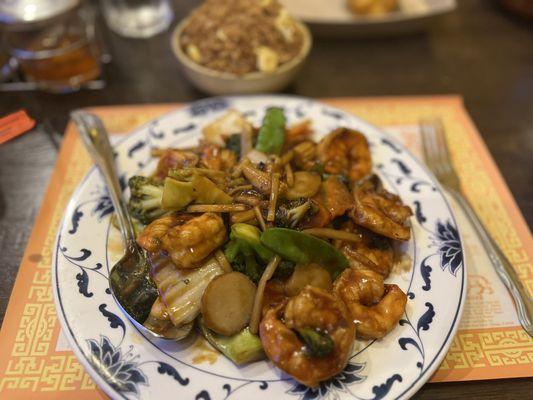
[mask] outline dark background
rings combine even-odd
[[[295,82],[286,92],[311,97],[447,94],[462,94],[466,106],[495,159],[530,227],[533,219],[533,25],[503,11],[494,0],[459,0],[458,10],[435,24],[428,32],[397,37],[354,39],[316,39],[308,62]],[[8,93],[0,91],[0,116],[24,107],[41,126],[31,132],[0,146],[0,322],[3,317],[21,258],[57,154],[57,149],[71,109],[94,105],[173,102],[191,101],[205,96],[196,90],[182,77],[169,45],[169,32],[146,40],[125,39],[109,32],[103,26],[102,33],[114,61],[104,68],[108,86],[103,90],[60,95],[31,92]],[[533,392],[533,379],[439,384],[426,385],[416,397],[422,399],[478,398],[487,399],[530,399]],[[177,20],[198,2],[175,0]]]

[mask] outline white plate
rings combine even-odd
[[[357,15],[351,12],[347,5],[347,0],[279,0],[286,7],[291,15],[307,23],[315,34],[327,36],[367,36],[385,34],[406,33],[422,29],[430,25],[435,19],[452,11],[456,8],[456,0],[399,0],[399,10],[384,15],[372,16]]]
[[[407,398],[417,391],[437,368],[447,351],[458,325],[465,297],[466,279],[462,248],[454,217],[440,187],[426,169],[401,145],[378,129],[350,114],[308,99],[276,96],[209,98],[170,113],[147,124],[121,140],[116,146],[117,160],[124,180],[131,175],[152,170],[155,162],[150,157],[150,147],[191,146],[199,139],[201,127],[231,107],[241,110],[258,125],[266,108],[274,105],[283,107],[290,123],[311,117],[318,138],[339,126],[347,126],[364,132],[370,143],[375,169],[389,189],[398,193],[415,212],[412,222],[412,239],[402,246],[402,251],[409,255],[413,265],[410,270],[393,273],[389,279],[409,294],[406,313],[397,327],[381,341],[360,342],[345,371],[316,389],[310,389],[298,384],[266,361],[257,362],[239,369],[221,355],[213,364],[194,362],[200,347],[191,345],[192,340],[180,344],[149,340],[141,335],[120,311],[109,291],[107,278],[109,269],[118,255],[109,248],[116,247],[117,235],[110,227],[111,203],[101,178],[93,167],[72,196],[58,234],[53,266],[53,280],[57,311],[64,331],[77,357],[99,386],[113,398],[132,398],[229,399],[340,399],[384,399]]]

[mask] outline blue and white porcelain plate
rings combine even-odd
[[[400,247],[404,260],[409,260],[410,268],[396,268],[388,280],[400,286],[408,295],[406,311],[398,326],[382,340],[357,343],[356,349],[343,373],[313,389],[298,384],[266,360],[238,368],[223,356],[218,356],[206,344],[195,338],[179,343],[151,340],[143,336],[121,312],[108,288],[108,270],[120,256],[120,240],[110,221],[113,208],[102,179],[95,168],[91,169],[72,196],[58,234],[52,269],[57,311],[64,331],[77,357],[98,385],[113,398],[173,398],[211,400],[236,399],[354,399],[358,400],[403,399],[410,397],[426,382],[442,361],[457,329],[465,297],[466,275],[462,246],[455,219],[441,188],[424,166],[400,144],[377,128],[348,113],[308,99],[282,96],[256,96],[206,99],[177,110],[150,122],[116,143],[117,160],[122,182],[134,174],[152,172],[156,162],[149,156],[151,148],[192,146],[200,139],[202,126],[232,108],[238,109],[257,125],[269,106],[282,106],[290,123],[310,118],[318,139],[339,126],[354,128],[365,134],[371,146],[375,170],[390,190],[397,193],[416,212],[412,219],[412,239]]]

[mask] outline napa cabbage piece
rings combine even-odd
[[[149,258],[152,265],[152,277],[159,291],[161,299],[166,306],[169,318],[175,326],[181,326],[190,323],[197,317],[200,312],[202,297],[209,283],[217,276],[223,273],[223,269],[215,258],[208,259],[204,265],[198,268],[192,269],[178,269],[166,255],[160,253],[156,255],[150,253]]]
[[[260,338],[258,336],[251,333],[249,327],[247,327],[238,333],[232,336],[226,336],[218,334],[206,327],[201,318],[199,318],[199,324],[200,332],[210,344],[222,353],[233,362],[238,365],[254,362],[265,358],[265,356]]]
[[[160,297],[158,297],[152,306],[150,313],[143,325],[151,331],[161,335],[167,339],[180,340],[188,336],[193,327],[194,323],[192,322],[179,326],[175,326],[170,319],[168,311]]]

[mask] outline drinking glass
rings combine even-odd
[[[101,72],[100,52],[96,43],[95,30],[94,11],[89,7],[78,7],[62,15],[33,24],[22,25],[15,30],[6,32],[5,40],[10,52],[17,60],[21,70],[28,81],[35,82],[40,89],[52,92],[68,92],[78,90],[82,84],[100,76]]]
[[[118,34],[126,37],[137,38],[148,38],[164,31],[168,28],[173,18],[174,13],[168,0],[101,0],[102,7],[104,16],[109,27]]]

